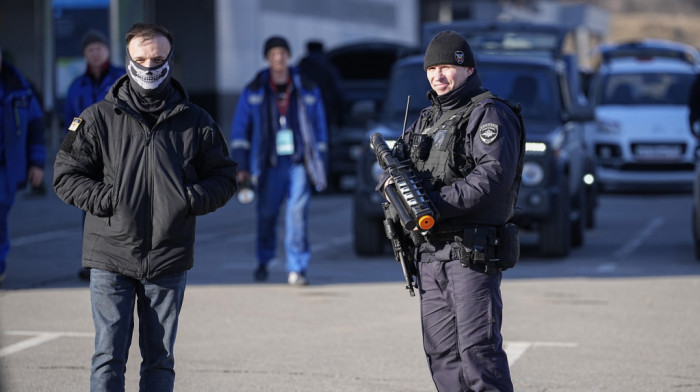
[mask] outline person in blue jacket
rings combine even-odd
[[[8,218],[10,209],[14,202],[17,190],[25,187],[28,182],[35,188],[42,184],[46,157],[45,140],[42,110],[36,95],[31,88],[29,83],[15,67],[9,63],[2,60],[1,48],[0,50],[0,284],[5,276],[6,259],[10,249],[8,226]]]
[[[86,70],[71,83],[66,96],[65,111],[65,124],[64,131],[67,132],[74,118],[78,118],[84,109],[105,98],[110,88],[126,71],[122,68],[114,66],[110,63],[110,51],[106,36],[100,31],[91,29],[86,32],[81,40],[82,53],[86,61]],[[82,280],[89,280],[90,270],[86,268],[80,268],[78,275]],[[85,216],[83,213],[83,221]]]
[[[269,66],[259,72],[244,90],[238,102],[233,119],[231,149],[233,159],[239,163],[238,182],[243,183],[249,182],[257,189],[257,235],[256,248],[258,264],[253,277],[261,282],[268,278],[268,263],[275,257],[276,234],[276,224],[282,204],[286,202],[285,217],[285,236],[286,266],[289,284],[301,286],[308,284],[306,273],[311,258],[307,229],[308,208],[312,190],[321,191],[327,187],[327,131],[325,114],[319,88],[300,74],[298,69],[289,65],[291,54],[288,42],[282,36],[273,36],[265,41],[263,55]]]
[[[104,34],[97,30],[88,30],[81,39],[82,52],[86,62],[86,71],[71,82],[66,96],[65,115],[65,129],[66,133],[74,118],[79,117],[83,110],[95,103],[105,98],[110,88],[125,72],[123,68],[114,66],[110,62],[110,51],[107,40]]]

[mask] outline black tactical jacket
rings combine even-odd
[[[437,161],[426,164],[412,157],[419,176],[424,179],[424,186],[429,197],[439,212],[440,217],[434,228],[436,232],[457,230],[466,226],[478,224],[498,226],[506,223],[513,215],[514,206],[519,188],[524,144],[524,135],[518,115],[505,103],[497,99],[487,98],[476,103],[470,114],[457,120],[444,122],[439,129],[447,125],[446,137],[441,140],[440,131],[433,133],[434,139],[430,151],[431,156],[439,153],[439,149],[448,149]],[[420,116],[405,133],[406,146],[410,146],[411,135],[420,133],[439,122],[444,113],[462,115],[473,97],[484,92],[477,70],[465,83],[449,93],[438,97],[432,90],[429,95],[433,105],[423,110]],[[443,166],[445,171],[435,170],[436,166]]]
[[[224,205],[236,191],[236,163],[229,158],[226,142],[218,126],[206,111],[188,101],[187,95],[178,82],[172,79],[175,92],[171,94],[166,107],[153,127],[149,128],[127,92],[128,77],[124,76],[117,81],[105,99],[86,109],[81,115],[79,125],[71,127],[57,155],[54,167],[54,189],[61,199],[87,212],[83,238],[83,266],[106,270],[141,279],[182,272],[192,267],[195,235],[195,216],[211,212]]]

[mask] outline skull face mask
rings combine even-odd
[[[131,86],[136,92],[144,96],[152,96],[157,95],[168,86],[172,73],[173,52],[172,48],[165,62],[159,65],[150,67],[146,67],[134,62],[127,50],[126,58],[128,78],[132,81]]]

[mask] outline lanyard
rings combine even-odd
[[[270,77],[270,85],[272,89],[275,93],[276,99],[276,103],[279,114],[283,117],[286,117],[287,112],[289,108],[291,96],[291,89],[292,87],[291,78],[288,79],[286,88],[284,94],[283,99],[279,99],[279,91],[276,85]]]

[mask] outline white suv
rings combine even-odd
[[[688,99],[691,86],[698,72],[698,65],[694,50],[677,44],[654,41],[653,45],[621,45],[616,48],[608,46],[603,53],[604,60],[590,84],[590,99],[595,108],[597,125],[587,132],[587,143],[598,162],[597,180],[603,190],[625,189],[638,190],[648,190],[652,188],[669,191],[690,190],[693,183],[697,142],[690,131],[688,121]],[[674,48],[689,50],[690,56],[671,56]],[[660,53],[659,48],[669,50]]]

